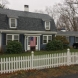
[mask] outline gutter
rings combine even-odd
[[[21,33],[19,34],[23,33],[24,34],[29,34],[27,33],[32,34],[33,32],[33,34],[37,33],[35,34],[57,34],[57,32],[53,31],[32,31],[20,30],[0,30],[1,33]]]

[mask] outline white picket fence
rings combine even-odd
[[[20,70],[24,70],[35,69],[39,69],[50,68],[62,66],[76,64],[78,64],[78,52],[72,52],[71,54],[70,49],[68,49],[66,53],[60,53],[52,54],[40,55],[36,55],[35,57],[34,52],[31,52],[31,56],[26,56],[16,57],[2,58],[0,60],[0,71],[1,75],[3,73],[9,73],[14,72]]]

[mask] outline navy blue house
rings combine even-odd
[[[31,50],[31,44],[30,46],[31,37],[35,38],[33,37],[35,37],[36,44],[35,45],[35,50],[38,50],[45,49],[45,47],[46,43],[47,43],[53,39],[53,35],[54,37],[56,33],[57,34],[55,25],[54,21],[49,15],[45,14],[36,13],[30,12],[28,10],[28,6],[26,5],[24,6],[25,10],[26,11],[21,11],[6,9],[1,9],[0,7],[0,47],[4,49],[5,49],[7,44],[9,41],[14,41],[12,40],[17,41],[18,41],[22,43],[23,47],[23,48],[25,51],[30,50]]]

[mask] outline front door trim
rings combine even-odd
[[[29,50],[30,45],[28,45],[28,37],[32,37],[30,36],[34,37],[37,37],[37,41],[36,50],[39,50],[40,52],[40,36],[30,35],[29,36],[25,36],[25,51],[30,50],[30,48]]]

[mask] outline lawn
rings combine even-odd
[[[48,54],[59,53],[63,53],[68,51],[65,49],[64,50],[52,51],[36,51],[35,50],[34,55],[41,55]],[[26,52],[18,54],[0,54],[0,58],[3,57],[1,58],[6,57],[10,57],[23,56],[27,56],[31,55],[31,54],[30,50],[29,52]],[[70,49],[71,52],[78,52],[78,49]]]
[[[62,76],[74,74],[78,74],[78,65],[72,65],[70,66],[63,66],[55,68],[46,69],[36,70],[29,70],[25,71],[21,70],[23,71],[19,71],[12,73],[8,74],[4,74],[0,75],[0,78],[59,78],[57,77],[61,78],[59,77]]]

